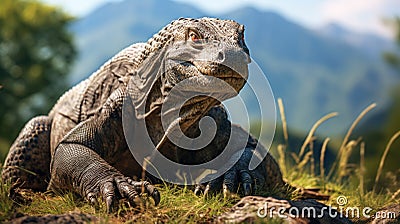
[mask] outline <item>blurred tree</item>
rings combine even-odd
[[[377,169],[383,153],[389,141],[396,132],[400,130],[400,84],[395,84],[394,87],[388,90],[388,94],[391,98],[388,106],[376,114],[371,116],[362,124],[360,126],[357,132],[364,139],[366,148],[365,155],[366,173],[365,178],[367,187],[372,188],[375,178]],[[400,188],[400,169],[398,159],[400,156],[400,139],[397,139],[391,147],[387,157],[386,158],[383,171],[377,190],[388,190],[395,191]],[[393,50],[392,52],[383,52],[383,60],[393,68],[400,75],[400,55],[399,51],[400,47],[400,17],[390,20],[390,22],[396,35],[395,38],[398,48]],[[359,154],[355,153],[353,159],[359,159]]]
[[[47,113],[56,100],[67,88],[66,76],[70,66],[76,54],[71,35],[67,28],[73,18],[58,9],[36,1],[22,0],[1,0],[0,11],[0,105],[0,157],[2,161],[10,145],[28,119],[36,115]]]
[[[400,71],[400,55],[393,52],[384,52],[383,56],[385,61],[392,66]],[[392,26],[395,32],[395,39],[396,43],[400,46],[400,18],[398,17],[389,22],[391,26]]]
[[[384,132],[386,137],[389,138],[396,132],[400,130],[400,89],[398,84],[392,91],[392,101],[388,113],[387,121],[384,128],[385,132]],[[398,71],[399,76],[400,74],[400,54],[393,52],[385,52],[383,55],[385,61]],[[395,40],[400,49],[400,18],[398,17],[393,20],[393,27],[396,33]],[[397,146],[400,146],[398,143]]]
[[[382,129],[376,136],[375,148],[379,146],[379,155],[376,155],[379,159],[386,145],[392,137],[396,132],[400,131],[400,86],[398,83],[391,91],[392,98],[389,106],[386,112],[386,121],[383,125]],[[399,189],[400,185],[400,176],[397,174],[400,173],[400,169],[398,161],[400,154],[400,139],[397,139],[392,145],[385,163],[384,169],[386,173],[383,178],[380,182],[380,186],[382,189],[386,188],[395,191]],[[387,52],[383,53],[383,57],[385,61],[395,69],[400,76],[400,55],[398,50],[394,52]],[[393,19],[391,23],[395,32],[395,40],[397,44],[398,48],[400,48],[400,17],[396,17],[398,18]]]

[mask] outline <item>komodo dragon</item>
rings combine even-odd
[[[145,108],[145,120],[151,140],[157,145],[165,134],[160,121],[160,109],[169,92],[177,83],[190,77],[195,80],[207,75],[222,79],[239,92],[246,82],[244,77],[222,63],[234,60],[237,67],[247,72],[247,67],[250,60],[249,51],[244,41],[244,26],[233,21],[210,18],[193,19],[181,18],[170,23],[146,42],[131,45],[112,58],[88,78],[65,93],[54,106],[47,116],[38,116],[31,119],[23,129],[11,147],[5,162],[1,177],[22,188],[27,188],[40,191],[48,189],[73,190],[93,204],[97,204],[97,198],[102,198],[110,212],[115,202],[122,198],[135,202],[143,191],[151,195],[157,205],[160,200],[160,194],[154,186],[154,178],[142,180],[143,167],[135,161],[130,151],[123,132],[122,109],[124,100],[128,94],[128,80],[141,78],[140,69],[153,61],[147,59],[159,53],[161,49],[176,43],[196,43],[203,40],[220,42],[226,48],[221,48],[216,57],[212,58],[208,61],[198,61],[189,59],[178,63],[178,69],[168,71],[157,79],[146,93],[133,92],[137,95],[147,96]],[[199,120],[206,115],[214,119],[217,127],[215,138],[206,147],[196,151],[184,149],[176,146],[166,139],[158,149],[168,158],[182,164],[199,164],[210,160],[223,151],[230,135],[232,127],[236,134],[249,136],[239,160],[221,177],[196,186],[195,192],[204,192],[213,191],[236,192],[239,185],[243,195],[253,194],[256,190],[284,184],[280,170],[274,159],[268,154],[255,169],[249,170],[248,165],[256,147],[257,140],[239,127],[231,124],[224,109],[219,102],[211,97],[202,97],[183,106],[180,112],[181,117],[179,125],[186,136],[195,137],[199,134]],[[248,56],[238,61],[236,56],[244,53]],[[174,48],[170,48],[168,54],[173,54]]]

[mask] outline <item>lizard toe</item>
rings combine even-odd
[[[99,208],[99,204],[97,198],[98,194],[97,194],[94,192],[90,192],[86,195],[86,199],[90,202],[90,204],[93,206],[97,209]]]
[[[218,177],[218,178],[211,180],[207,185],[204,191],[204,195],[206,196],[211,195],[217,194],[216,193],[221,191],[222,187],[223,180],[222,177]]]
[[[207,185],[202,184],[198,184],[195,186],[194,193],[196,196],[200,196],[204,193],[206,186]]]
[[[252,185],[253,179],[249,172],[246,170],[241,170],[239,173],[240,182],[242,183],[243,193],[246,196],[250,195],[252,192]]]
[[[137,192],[146,193],[152,197],[155,203],[155,205],[158,205],[161,199],[159,191],[152,185],[147,181],[134,181],[130,184],[132,184]]]
[[[116,202],[116,195],[115,188],[113,182],[109,181],[106,181],[101,187],[101,194],[104,202],[106,203],[107,213],[112,213],[113,209]]]
[[[225,173],[222,186],[223,190],[224,197],[228,197],[233,193],[235,193],[238,186],[238,178],[237,173],[235,169],[230,169]]]

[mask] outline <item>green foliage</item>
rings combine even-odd
[[[366,165],[369,166],[378,164],[381,153],[390,139],[396,132],[400,130],[400,84],[395,84],[390,90],[390,103],[388,107],[385,111],[370,120],[382,120],[378,126],[379,127],[369,127],[368,123],[361,128],[362,135],[364,135],[367,147],[366,154]],[[396,183],[400,182],[400,168],[397,160],[400,156],[400,150],[391,150],[388,155],[388,161],[385,165],[384,170],[384,179],[380,181],[379,185],[383,188],[386,188]],[[400,49],[400,17],[392,19],[391,24],[396,34],[395,39],[398,47],[396,51],[383,53],[383,60],[393,68],[400,77],[400,55],[398,50]],[[398,140],[393,143],[392,148],[395,149],[400,149],[400,141]],[[367,172],[367,178],[371,179],[375,174],[375,172]]]
[[[69,67],[76,54],[71,35],[67,28],[73,18],[58,9],[35,1],[15,0],[2,0],[0,8],[0,101],[2,105],[0,109],[0,147],[1,151],[0,158],[3,158],[9,146],[25,122],[35,115],[47,113],[61,93],[65,91],[68,86],[66,82],[66,76],[69,71]]]
[[[396,68],[400,70],[400,55],[393,52],[385,52],[383,55],[384,60],[389,64]],[[396,38],[395,40],[400,47],[400,17],[397,17],[391,21],[394,30],[396,34],[395,38]]]
[[[399,130],[400,128],[400,120],[399,116],[400,112],[400,90],[399,88],[395,88],[392,92],[392,105],[389,112],[388,116],[388,120],[384,128],[385,132],[385,136],[389,137],[394,134],[394,132]],[[399,77],[400,75],[400,55],[395,53],[386,53],[384,59],[398,71]],[[394,20],[396,35],[396,42],[399,48],[400,48],[400,19],[399,17]]]
[[[10,184],[8,183],[4,183],[3,180],[0,180],[0,221],[2,221],[6,219],[10,216],[13,209],[13,200],[10,199],[9,194],[10,188]]]

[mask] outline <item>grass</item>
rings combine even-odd
[[[284,143],[276,145],[276,157],[286,181],[299,188],[312,189],[319,189],[320,193],[328,194],[332,197],[323,203],[334,206],[338,205],[336,199],[340,196],[345,196],[348,201],[343,207],[370,207],[375,211],[384,206],[400,202],[400,185],[393,188],[399,190],[392,192],[388,189],[378,189],[379,182],[385,160],[390,150],[391,144],[400,136],[400,132],[396,133],[383,151],[373,189],[369,190],[364,187],[364,179],[365,167],[364,163],[365,145],[361,138],[351,139],[352,132],[360,121],[375,105],[370,106],[365,109],[350,127],[341,144],[337,144],[337,158],[330,171],[325,170],[324,165],[327,146],[331,143],[330,138],[325,139],[321,148],[315,148],[313,142],[316,138],[315,134],[318,127],[338,114],[332,113],[324,116],[313,125],[298,153],[290,153],[288,149],[288,127],[286,122],[282,100],[278,99],[278,103],[282,120]],[[0,183],[0,222],[15,217],[18,213],[34,215],[61,214],[71,212],[90,214],[99,218],[101,223],[129,223],[133,222],[148,223],[209,223],[217,216],[229,210],[239,199],[238,197],[224,198],[221,193],[208,198],[196,196],[190,188],[164,184],[157,186],[162,196],[159,206],[154,206],[153,201],[143,196],[143,205],[132,208],[127,201],[121,201],[116,212],[108,215],[103,204],[96,210],[81,198],[72,193],[60,194],[52,192],[38,193],[27,191],[18,191],[19,199],[12,200],[9,196],[10,192],[10,185],[6,183]],[[360,164],[350,164],[349,159],[351,154],[358,151],[360,156]],[[291,199],[297,199],[297,193],[285,194]],[[314,152],[321,151],[320,158],[314,160]],[[280,190],[272,189],[272,192]]]
[[[381,161],[378,167],[373,189],[367,192],[364,185],[365,161],[364,163],[365,145],[361,138],[351,139],[352,132],[365,115],[375,107],[375,104],[371,104],[357,117],[350,127],[339,147],[336,160],[326,176],[324,168],[325,152],[331,138],[326,138],[323,143],[321,149],[315,149],[312,143],[315,138],[314,133],[319,126],[328,119],[338,115],[334,112],[323,117],[314,124],[306,138],[298,154],[291,153],[289,157],[284,150],[288,147],[287,143],[277,145],[278,151],[278,161],[280,166],[284,172],[286,181],[295,186],[303,188],[320,189],[320,193],[325,193],[331,195],[330,200],[324,203],[334,206],[338,206],[336,199],[340,196],[345,196],[348,200],[346,207],[358,206],[359,207],[370,207],[375,211],[385,206],[392,204],[400,203],[400,186],[394,186],[398,191],[392,192],[387,189],[378,189],[379,180],[386,157],[392,144],[400,135],[400,130],[391,138],[382,154]],[[315,150],[321,150],[319,165],[319,175],[315,171],[316,164],[311,159]],[[360,164],[349,164],[350,155],[359,149],[360,159]],[[283,103],[278,103],[281,115],[284,114]],[[283,130],[287,132],[287,124],[285,124],[285,119],[282,119]],[[289,135],[284,132],[284,136]]]
[[[35,216],[51,214],[61,214],[71,212],[75,212],[89,214],[98,217],[101,222],[107,223],[130,222],[147,223],[158,223],[162,222],[177,223],[188,223],[209,222],[218,215],[228,210],[232,205],[240,199],[236,197],[224,198],[221,193],[209,198],[196,196],[190,188],[167,185],[161,185],[157,186],[162,196],[159,206],[154,206],[153,201],[145,196],[143,198],[143,203],[141,206],[131,207],[127,201],[121,200],[118,206],[118,210],[113,214],[107,214],[105,205],[101,203],[100,208],[96,209],[91,206],[78,196],[72,193],[61,194],[46,192],[48,193],[35,193],[28,191],[20,191],[19,194],[24,199],[25,203],[19,203],[11,200],[8,196],[9,184],[2,184],[4,191],[1,192],[1,205],[0,222],[15,216],[19,213]]]
[[[2,179],[1,181],[0,179],[0,221],[1,221],[8,218],[13,211],[13,200],[11,200],[9,196],[10,186],[8,183],[3,183]]]

